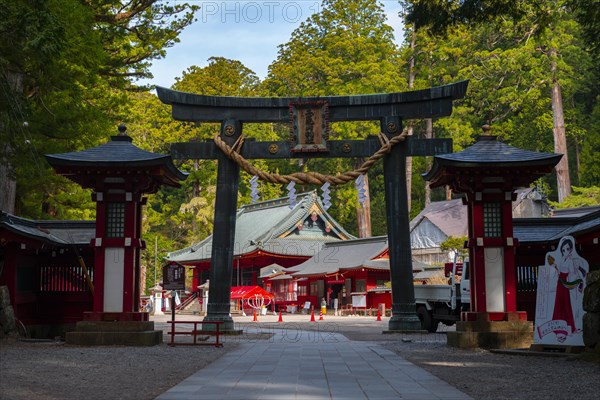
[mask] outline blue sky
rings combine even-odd
[[[180,36],[180,42],[168,50],[165,58],[154,61],[151,70],[155,78],[138,82],[146,84],[168,87],[175,83],[175,79],[191,66],[205,67],[208,59],[214,56],[238,60],[257,74],[261,80],[266,76],[269,64],[277,58],[278,45],[288,42],[293,30],[315,12],[319,11],[321,4],[320,0],[296,0],[292,1],[272,0],[257,1],[217,0],[186,0],[190,3],[196,2],[203,6],[196,15],[197,21],[185,29]],[[400,6],[397,0],[381,1],[388,17],[388,24],[394,28],[397,44],[402,40],[402,24],[398,16]]]

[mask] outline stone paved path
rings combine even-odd
[[[443,381],[392,352],[373,342],[351,341],[339,333],[286,329],[274,329],[274,336],[270,340],[245,343],[183,381],[158,397],[159,400],[224,399],[286,400],[337,399],[343,400],[366,399],[470,399],[470,397]]]

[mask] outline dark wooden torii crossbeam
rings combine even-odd
[[[371,157],[381,146],[377,139],[328,141],[328,123],[340,121],[379,121],[382,133],[391,138],[402,133],[402,119],[416,119],[449,116],[452,111],[452,101],[464,97],[469,82],[463,81],[448,85],[410,92],[365,95],[293,98],[245,98],[196,95],[157,87],[158,96],[163,103],[172,105],[173,119],[194,122],[221,122],[220,138],[230,146],[241,136],[243,123],[289,122],[291,127],[289,142],[259,142],[247,140],[239,152],[246,159],[267,159],[328,157],[332,158]],[[389,323],[389,330],[419,330],[420,324],[415,309],[406,179],[406,157],[444,154],[452,152],[451,139],[418,139],[407,137],[384,156],[384,178],[392,294],[392,317]],[[210,278],[211,285],[205,321],[224,321],[224,329],[233,331],[233,321],[230,315],[230,294],[240,165],[229,159],[213,142],[197,143],[176,143],[171,146],[171,154],[173,159],[218,159],[217,187]]]

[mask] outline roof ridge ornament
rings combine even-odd
[[[121,123],[118,127],[118,131],[120,132],[116,135],[118,136],[113,136],[111,137],[112,141],[123,141],[130,142],[130,144],[133,140],[126,132],[127,128],[125,124]]]
[[[495,141],[497,140],[497,136],[492,134],[492,128],[491,124],[487,123],[485,123],[481,128],[483,132],[482,135],[479,136],[478,141],[482,141],[484,140],[491,141]]]

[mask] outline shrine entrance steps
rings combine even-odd
[[[153,346],[162,343],[163,339],[163,330],[154,330],[154,322],[149,320],[148,313],[84,313],[84,320],[77,323],[75,331],[66,333],[66,343],[76,345],[92,346],[107,345],[142,346]]]

